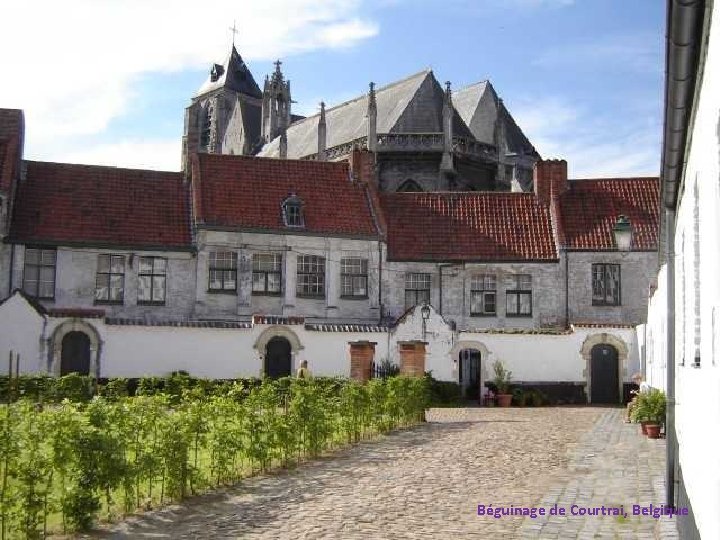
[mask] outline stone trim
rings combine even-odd
[[[267,344],[273,337],[283,337],[287,339],[291,346],[292,353],[295,354],[304,348],[296,334],[289,328],[277,325],[273,325],[263,331],[257,339],[253,347],[255,349],[260,353],[261,357],[264,357]]]
[[[459,382],[459,353],[463,350],[470,349],[479,351],[481,356],[480,365],[480,391],[483,392],[485,383],[492,379],[491,372],[491,368],[492,364],[490,360],[491,353],[485,344],[479,341],[471,340],[460,340],[454,345],[449,354],[451,362],[457,362],[458,368],[455,370],[456,382]]]
[[[100,378],[100,358],[102,343],[98,331],[90,324],[80,319],[75,318],[64,322],[56,327],[48,341],[49,345],[49,361],[48,372],[54,376],[60,376],[61,371],[62,341],[66,334],[74,331],[81,332],[87,335],[90,341],[90,362],[89,373],[91,377]]]
[[[623,382],[627,375],[628,347],[624,341],[613,334],[603,333],[588,335],[581,348],[580,352],[585,362],[585,368],[582,372],[586,379],[586,391],[588,403],[592,403],[591,370],[591,352],[594,346],[603,344],[615,347],[618,352],[618,376],[619,394],[622,399],[623,393]]]

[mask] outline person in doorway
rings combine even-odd
[[[631,395],[633,395],[632,400],[628,403],[626,411],[626,417],[625,422],[627,423],[631,422],[632,411],[637,401],[637,395],[640,393],[647,393],[650,389],[649,385],[643,378],[642,374],[636,372],[631,378],[632,382],[637,385],[637,389],[630,390]]]
[[[310,372],[308,368],[308,364],[307,360],[303,360],[300,365],[300,367],[297,371],[296,376],[299,379],[309,379],[311,375],[310,376]]]

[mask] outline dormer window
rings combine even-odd
[[[283,218],[285,226],[290,227],[304,227],[303,205],[300,198],[293,194],[284,201],[282,207]]]

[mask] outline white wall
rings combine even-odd
[[[720,538],[720,432],[717,428],[720,424],[720,286],[720,125],[720,9],[715,8],[712,18],[704,73],[693,125],[682,194],[678,210],[675,236],[676,268],[676,348],[676,421],[679,449],[679,460],[701,538]],[[698,349],[700,353],[700,367],[693,367],[692,363]],[[699,277],[694,271],[699,263]]]
[[[20,363],[19,367],[21,373],[33,373],[46,371],[47,364],[42,357],[41,339],[46,319],[38,313],[20,294],[15,294],[0,305],[0,374],[7,375],[9,353],[20,354]],[[13,371],[15,368],[15,360],[13,360]]]

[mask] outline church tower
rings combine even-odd
[[[268,143],[281,134],[287,129],[291,122],[291,105],[290,80],[285,80],[280,67],[281,63],[279,60],[275,62],[275,70],[271,77],[266,76],[262,98],[262,129],[261,138],[264,143]]]
[[[233,44],[230,52],[224,64],[213,64],[207,79],[192,99],[190,106],[186,108],[183,139],[182,160],[183,171],[189,172],[189,156],[198,152],[244,155],[254,155],[262,144],[260,118],[263,105],[263,96],[249,69]]]

